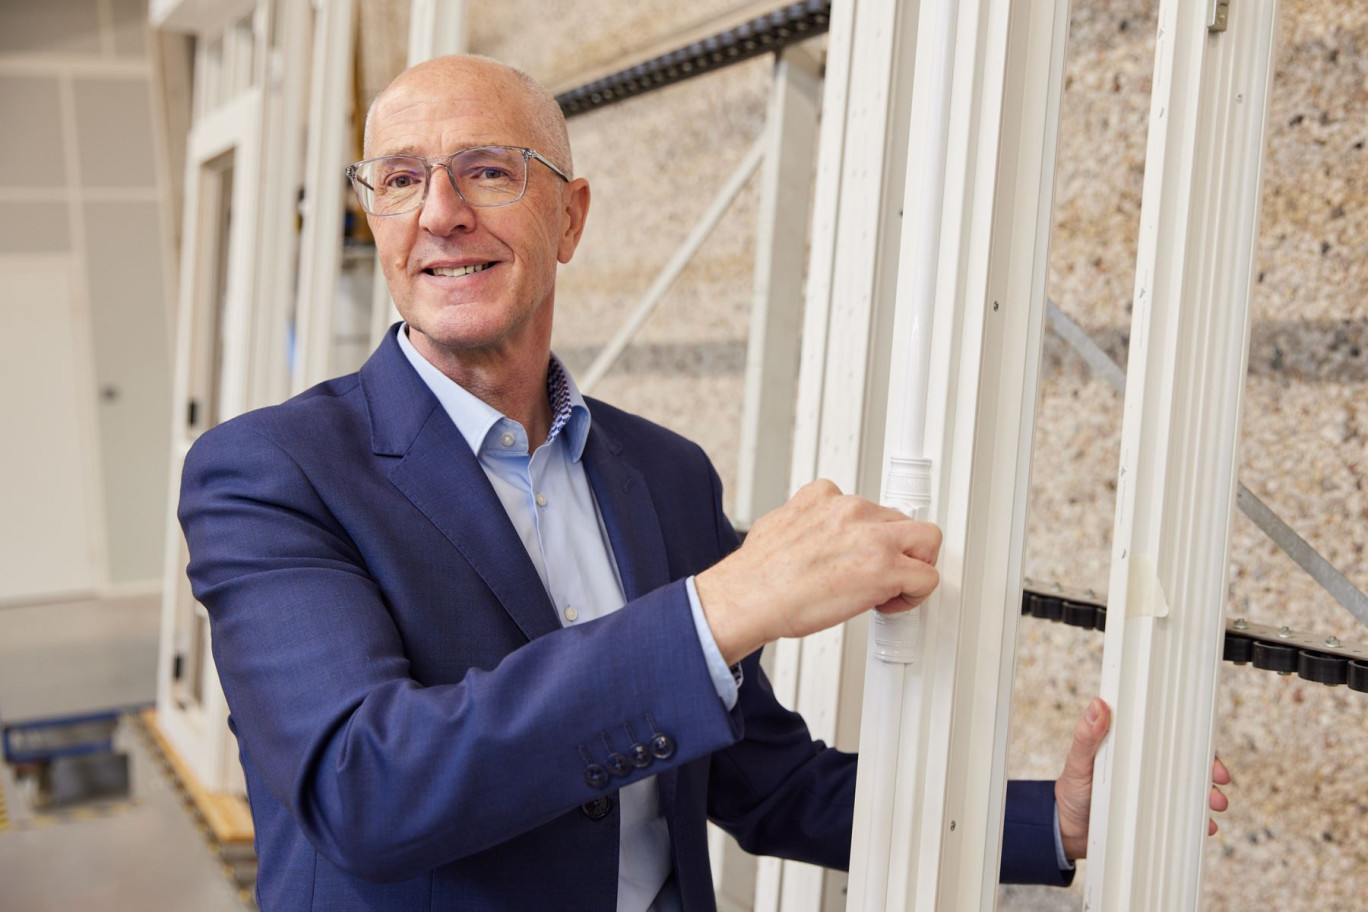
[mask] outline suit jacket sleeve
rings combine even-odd
[[[425,687],[412,677],[405,648],[358,540],[333,517],[313,481],[284,448],[249,422],[233,421],[206,434],[186,458],[179,514],[191,554],[188,577],[211,619],[214,657],[243,747],[276,800],[288,808],[314,846],[342,869],[368,880],[397,881],[508,840],[614,788],[676,768],[735,742],[740,722],[717,699],[697,640],[683,580],[656,589],[602,620],[537,637],[520,645],[491,668],[471,668],[458,682]],[[675,753],[606,785],[590,782],[585,770],[606,757],[601,732],[620,738],[626,722],[644,739],[656,731],[672,736]],[[500,610],[488,592],[452,592],[448,609]],[[450,559],[450,555],[413,554],[413,560]]]

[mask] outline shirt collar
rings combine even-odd
[[[433,393],[474,453],[480,453],[492,431],[502,422],[512,425],[518,424],[446,376],[419,353],[408,338],[407,323],[399,326],[397,340],[401,349],[420,377]],[[577,461],[581,458],[587,439],[590,423],[590,413],[573,379],[558,357],[552,352],[548,367],[547,390],[552,412],[552,422],[546,443],[551,445],[563,432],[572,460]]]

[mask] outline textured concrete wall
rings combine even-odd
[[[1254,300],[1256,319],[1245,400],[1241,479],[1362,588],[1368,585],[1368,500],[1364,440],[1368,423],[1368,5],[1330,0],[1287,0],[1283,6]],[[1363,724],[1368,696],[1229,665],[1222,668],[1218,744],[1236,779],[1220,834],[1207,843],[1205,909],[1361,909],[1368,886],[1368,731]],[[560,282],[555,345],[581,371],[637,300],[762,127],[770,63],[759,60],[572,120],[577,170],[591,179],[595,195],[585,242]],[[1156,7],[1147,0],[1075,0],[1073,15],[1049,289],[1051,296],[1124,364],[1142,182]],[[728,485],[734,484],[756,204],[754,180],[599,394],[692,436],[709,451]],[[1105,593],[1122,403],[1048,333],[1030,523],[1028,575]],[[581,0],[470,0],[471,49],[510,61],[552,84],[733,6],[734,2],[599,4]],[[1010,763],[1012,775],[1056,775],[1076,716],[1098,685],[1102,637],[1043,622],[1023,620]],[[1241,517],[1236,518],[1231,580],[1231,612],[1362,643],[1368,635]],[[1077,909],[1079,891],[1004,890],[1003,908]]]

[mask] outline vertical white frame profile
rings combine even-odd
[[[798,377],[805,246],[807,235],[822,84],[821,62],[809,43],[787,47],[776,55],[767,113],[766,146],[761,176],[759,216],[756,232],[756,256],[746,368],[736,492],[732,516],[741,527],[748,527],[757,517],[781,505],[788,497],[788,480],[784,471],[791,463],[795,389]]]
[[[294,317],[297,270],[300,263],[301,240],[296,227],[299,218],[297,192],[303,178],[309,91],[313,14],[310,0],[278,0],[271,4],[271,21],[265,21],[265,9],[258,12],[264,18],[259,27],[261,34],[270,36],[261,55],[264,84],[262,146],[273,151],[261,171],[260,214],[257,237],[256,305],[254,311],[254,358],[250,381],[250,407],[258,407],[280,402],[289,395],[292,381],[290,327]]]
[[[822,87],[822,63],[811,42],[789,46],[775,55],[765,129],[754,273],[737,478],[732,518],[739,527],[748,528],[756,518],[783,504],[789,495],[786,469],[791,462],[795,393],[798,374],[804,265]],[[709,835],[715,892],[720,909],[750,909],[755,893],[757,862],[721,829],[710,824]]]
[[[410,25],[407,63],[411,66],[440,56],[465,53],[467,48],[466,0],[412,0],[410,7]],[[371,309],[371,331],[372,343],[378,345],[389,326],[401,318],[391,298],[387,282],[377,257],[373,278]]]
[[[901,0],[850,0],[832,6],[824,87],[794,437],[790,490],[821,476],[832,480],[843,490],[872,498],[878,496],[898,261],[898,233],[906,160],[917,3]],[[781,641],[774,649],[773,682],[780,701],[802,713],[815,737],[835,746],[853,747],[857,741],[867,619],[862,617],[798,641]],[[797,862],[762,859],[758,870],[755,909],[791,912],[839,908],[846,876]]]
[[[316,11],[304,179],[304,212],[295,325],[295,354],[291,389],[295,394],[330,377],[334,309],[342,258],[346,184],[343,172],[348,162],[349,95],[352,83],[355,31],[356,0],[318,0]]]
[[[203,359],[218,363],[216,402],[201,405],[220,422],[249,409],[249,380],[253,358],[252,332],[260,155],[261,90],[251,88],[199,120],[192,128],[187,146],[174,390],[172,400],[172,453],[158,672],[158,727],[210,792],[241,788],[241,772],[227,720],[228,711],[207,644],[207,624],[199,651],[204,665],[186,671],[201,678],[202,703],[183,706],[174,672],[178,655],[197,650],[179,634],[187,624],[186,612],[204,611],[189,601],[183,558],[184,540],[174,513],[185,456],[204,423],[188,421],[187,411],[192,387],[192,373],[204,369]],[[214,302],[216,267],[210,262],[217,257],[219,212],[203,209],[206,185],[217,179],[209,171],[211,163],[227,154],[233,154],[233,181],[223,301]],[[196,351],[195,327],[216,311],[220,314],[215,351]]]
[[[1008,724],[1041,339],[1058,121],[1068,17],[1068,4],[1014,4],[1006,0],[922,0],[917,49],[902,250],[888,420],[884,503],[936,521],[944,531],[939,592],[915,613],[875,620],[868,659],[849,908],[861,910],[974,910],[994,907],[1000,856]]]
[[[1129,376],[1123,414],[1120,466],[1101,691],[1113,708],[1113,727],[1099,754],[1094,781],[1085,910],[1195,910],[1199,904],[1218,672],[1223,638],[1230,522],[1235,499],[1239,416],[1249,337],[1249,292],[1252,278],[1276,21],[1276,0],[1248,0],[1230,5],[1224,31],[1210,27],[1208,4],[1163,0],[1160,9],[1136,274]]]

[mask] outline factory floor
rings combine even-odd
[[[7,912],[65,912],[86,909],[108,912],[242,912],[253,907],[239,893],[199,830],[134,715],[123,716],[114,735],[114,749],[129,754],[129,797],[74,805],[59,810],[34,811],[31,781],[17,782],[13,767],[0,763],[0,910]],[[0,719],[6,724],[149,704],[154,701],[159,609],[158,596],[146,595],[104,600],[0,608]]]

